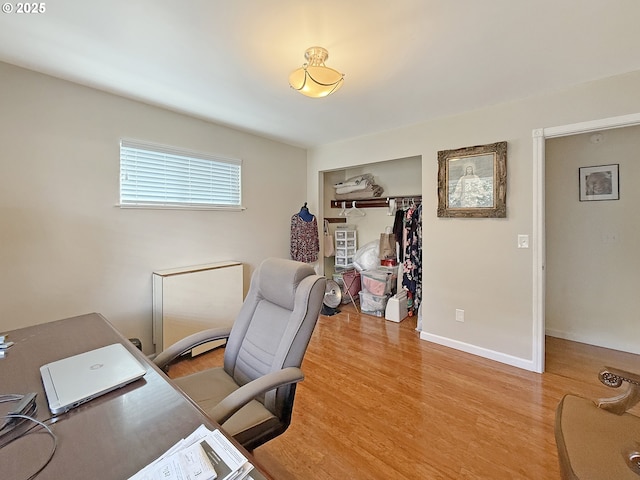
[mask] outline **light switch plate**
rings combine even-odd
[[[518,237],[518,248],[529,248],[529,236],[527,235],[519,234]]]

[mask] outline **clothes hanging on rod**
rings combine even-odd
[[[412,299],[412,304],[413,312],[417,312],[422,299],[422,204],[416,205],[412,202],[405,212],[404,219],[403,237],[404,241],[403,276],[403,286],[409,293]]]
[[[291,217],[291,226],[290,255],[292,260],[300,261],[306,263],[312,263],[318,261],[319,245],[319,237],[317,221],[316,217],[310,213],[306,202],[300,211]]]
[[[403,242],[404,222],[405,212],[404,207],[396,209],[392,232],[394,233],[396,240],[398,244],[397,253],[398,258],[397,259],[398,263],[402,264],[404,257],[404,240]]]

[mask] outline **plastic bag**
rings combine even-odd
[[[380,265],[379,252],[379,240],[375,240],[364,245],[359,249],[356,252],[354,256],[353,263],[354,267],[360,272],[376,268]]]

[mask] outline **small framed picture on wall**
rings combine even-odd
[[[579,183],[580,201],[619,200],[619,164],[584,167],[579,167]]]

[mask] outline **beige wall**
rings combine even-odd
[[[290,218],[306,200],[306,151],[300,149],[4,64],[0,62],[0,217],[2,225],[0,232],[0,327],[2,331],[93,311],[101,312],[127,336],[140,338],[148,352],[151,347],[151,274],[155,270],[234,259],[245,263],[245,289],[252,269],[266,256],[289,257]],[[124,137],[243,159],[243,212],[118,209],[119,140]]]
[[[638,251],[640,190],[636,186],[640,176],[640,126],[601,131],[601,142],[591,142],[592,133],[546,140],[546,332],[550,335],[582,342],[640,354],[638,318],[640,307],[639,285],[640,255]],[[580,167],[619,163],[620,179],[620,201],[579,202],[578,173]]]
[[[317,186],[318,172],[394,158],[422,156],[423,231],[423,338],[533,370],[533,266],[532,249],[517,249],[517,234],[533,234],[533,148],[532,133],[534,129],[640,112],[640,98],[637,94],[640,72],[634,72],[626,75],[580,85],[573,88],[386,132],[317,148],[309,152],[309,197],[321,196]],[[508,141],[507,219],[437,219],[437,151],[491,143],[499,141]],[[465,323],[455,322],[455,309],[465,309]]]

